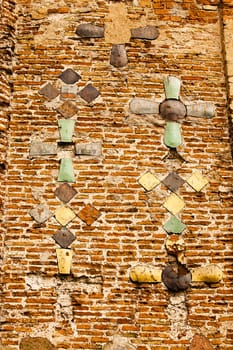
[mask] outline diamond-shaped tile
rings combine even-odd
[[[63,227],[62,226],[61,230],[58,230],[57,233],[52,236],[56,243],[60,245],[60,247],[64,248],[68,248],[71,244],[76,238],[69,230]]]
[[[183,232],[183,231],[186,227],[186,225],[182,222],[175,216],[172,216],[164,225],[163,227],[167,233],[174,233],[179,234]]]
[[[88,225],[90,225],[100,216],[100,212],[94,207],[91,205],[89,204],[81,210],[78,214],[78,217]]]
[[[60,91],[54,87],[51,83],[47,83],[39,92],[40,94],[44,96],[50,100],[54,99],[55,98],[59,95]]]
[[[43,223],[52,216],[52,214],[49,209],[47,205],[45,204],[41,204],[29,211],[29,213],[34,220],[40,224]]]
[[[208,180],[204,177],[202,175],[199,171],[195,171],[197,172],[194,172],[189,179],[185,181],[196,191],[201,191],[203,187],[207,185],[208,184]]]
[[[59,208],[58,208],[55,213],[55,217],[58,222],[59,223],[63,226],[65,226],[70,222],[77,216],[75,214],[69,207],[63,206]]]
[[[172,172],[163,180],[162,181],[168,188],[170,190],[174,192],[179,189],[180,185],[181,187],[185,181],[177,174],[178,173]]]
[[[66,101],[57,109],[60,114],[65,118],[70,118],[74,116],[77,113],[78,109],[75,104],[70,101]]]
[[[148,171],[140,177],[138,181],[141,186],[143,186],[146,191],[150,191],[155,187],[160,184],[160,180],[154,175],[149,171]]]
[[[181,211],[184,207],[185,204],[183,200],[178,196],[174,193],[168,197],[163,205],[165,208],[173,214],[175,215]]]
[[[100,95],[100,93],[90,82],[88,85],[79,92],[80,97],[85,100],[85,101],[89,103],[93,101],[95,99]]]
[[[69,84],[73,84],[77,82],[81,77],[79,74],[72,69],[70,68],[69,68],[62,72],[62,73],[59,77],[64,83]]]
[[[67,183],[63,183],[55,190],[55,194],[62,202],[67,203],[77,194],[77,191],[71,186]]]

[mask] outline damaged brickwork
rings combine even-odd
[[[0,232],[1,271],[0,350],[68,349],[107,350],[198,350],[231,350],[233,345],[232,274],[232,223],[233,215],[231,138],[232,134],[233,62],[233,1],[203,0],[174,1],[150,0],[111,1],[107,0],[1,0],[0,5],[0,178],[1,227]],[[164,142],[165,122],[159,113],[159,106],[165,99],[164,81],[170,75],[182,81],[179,98],[183,104],[182,123],[179,123],[181,142],[176,148],[168,148]],[[185,265],[186,280],[185,289],[179,279],[174,290],[169,289],[171,275],[167,265],[177,263]],[[187,113],[201,102],[215,107],[211,118],[197,118]],[[65,260],[61,269],[58,264],[57,249],[63,250],[61,256],[69,258],[68,273],[62,273],[68,264]],[[199,187],[196,191],[190,178],[196,174]],[[177,199],[181,205],[177,211]],[[87,30],[81,35],[80,28]]]

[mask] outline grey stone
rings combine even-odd
[[[101,142],[93,142],[91,143],[87,143],[89,144],[84,143],[80,144],[76,144],[75,149],[75,151],[76,155],[87,156],[89,156],[98,157],[102,155],[102,146]]]
[[[37,208],[32,209],[29,213],[34,220],[38,223],[41,224],[45,222],[47,220],[52,216],[52,214],[49,209],[47,205],[45,204],[41,204],[36,207]]]
[[[69,230],[64,227],[62,227],[61,230],[58,230],[57,233],[52,236],[56,243],[60,245],[60,247],[64,248],[68,248],[71,244],[76,238]]]
[[[206,102],[207,103],[199,103],[187,106],[187,115],[195,117],[197,117],[209,119],[213,118],[215,114],[215,108],[214,104]]]
[[[159,112],[159,103],[154,102],[150,100],[137,98],[135,98],[131,100],[129,107],[131,112],[135,114],[158,114]]]
[[[31,158],[36,157],[51,155],[56,155],[57,153],[57,144],[55,143],[47,143],[39,141],[33,141],[31,144],[30,148],[30,152],[29,154]]]
[[[77,27],[76,34],[83,38],[100,38],[104,37],[104,27],[91,24],[92,23],[85,23],[81,24]]]
[[[158,29],[154,26],[146,26],[144,27],[140,27],[132,29],[131,30],[131,38],[143,39],[148,40],[152,40],[156,39],[159,35],[159,33]]]
[[[73,84],[77,82],[81,77],[79,74],[72,69],[70,68],[67,69],[60,74],[62,75],[59,75],[59,77],[64,83],[69,84]]]
[[[110,64],[115,67],[117,67],[117,68],[126,66],[128,62],[127,53],[124,44],[114,44],[112,47],[110,58]]]

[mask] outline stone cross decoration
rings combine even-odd
[[[90,23],[81,23],[77,28],[76,33],[79,37],[84,39],[97,38],[105,38],[105,30],[104,26],[100,26],[94,25]],[[120,43],[118,44],[113,44],[110,56],[110,64],[115,67],[118,68],[126,66],[128,62],[127,52],[125,47],[125,43]],[[131,39],[154,40],[159,36],[159,31],[155,26],[147,25],[149,26],[135,28],[131,29]]]
[[[191,186],[196,191],[201,191],[203,187],[208,184],[208,180],[202,176],[200,172],[196,171],[186,180],[180,177],[178,173],[172,172],[161,181],[152,173],[149,170],[138,179],[139,184],[147,191],[151,191],[162,182],[172,193],[166,200],[163,205],[173,216],[162,226],[169,236],[165,244],[168,253],[176,257],[176,261],[161,270],[153,266],[143,265],[138,265],[132,268],[130,272],[130,277],[133,282],[146,283],[164,282],[168,289],[175,292],[187,289],[190,285],[192,281],[195,282],[218,283],[222,278],[222,271],[217,265],[209,265],[197,268],[192,271],[188,270],[183,263],[183,254],[185,246],[183,239],[179,236],[187,226],[179,220],[176,215],[182,210],[185,204],[183,200],[176,193],[179,187],[185,182]],[[185,105],[180,99],[180,94],[181,80],[176,77],[170,76],[164,79],[165,99],[163,102],[159,103],[149,100],[136,98],[130,101],[130,113],[142,115],[149,114],[157,114],[161,115],[165,124],[164,139],[164,144],[171,149],[175,149],[182,144],[180,125],[186,116],[210,118],[214,116],[215,109],[213,104],[209,103],[200,103],[193,105]]]
[[[29,159],[47,158],[50,156],[58,156],[60,158],[60,166],[57,180],[60,184],[54,191],[55,196],[61,201],[62,205],[53,214],[45,203],[37,205],[35,208],[31,209],[29,213],[39,226],[44,223],[53,216],[62,227],[53,235],[54,241],[61,247],[56,249],[58,263],[59,273],[66,274],[70,273],[72,257],[72,251],[69,247],[77,237],[66,227],[77,217],[90,226],[100,216],[100,212],[89,203],[76,214],[68,204],[77,193],[71,183],[75,183],[75,175],[72,158],[75,156],[93,158],[97,158],[102,156],[102,143],[99,141],[83,143],[73,143],[74,129],[78,111],[75,101],[78,97],[85,101],[87,104],[91,104],[101,93],[90,83],[85,86],[82,90],[78,91],[77,82],[82,78],[79,74],[71,68],[66,68],[58,77],[60,89],[48,81],[40,90],[39,94],[48,101],[53,109],[55,109],[58,115],[57,121],[60,139],[56,142],[44,142],[39,139],[33,139],[30,146]]]
[[[203,102],[190,105],[186,105],[180,100],[180,96],[181,80],[178,78],[173,76],[169,76],[164,79],[165,99],[161,104],[150,100],[135,98],[131,100],[130,105],[130,112],[134,114],[144,115],[149,114],[158,114],[162,117],[165,122],[164,140],[164,144],[168,147],[174,149],[181,145],[182,141],[180,127],[181,124],[184,119],[189,116],[200,118],[204,118],[209,119],[214,117],[215,111],[215,106],[211,103],[207,103]]]

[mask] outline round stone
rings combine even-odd
[[[159,111],[162,117],[167,121],[179,121],[183,119],[186,116],[187,112],[185,105],[179,100],[171,99],[167,99],[161,103],[159,107]]]

